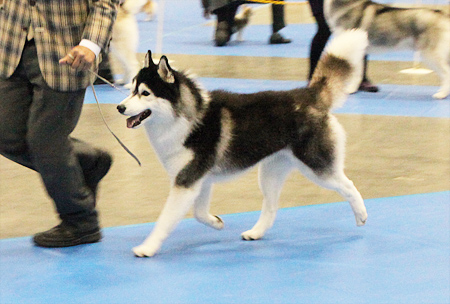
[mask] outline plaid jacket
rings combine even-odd
[[[79,44],[82,39],[87,39],[105,49],[109,42],[113,24],[116,17],[118,0],[0,0],[0,77],[5,78],[10,77],[18,66],[26,39],[28,29],[31,23],[34,30],[34,38],[37,49],[40,69],[49,87],[61,91],[73,91],[88,87],[93,77],[89,71],[78,72],[66,65],[60,66],[58,62],[75,46]]]

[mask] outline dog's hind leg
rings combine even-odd
[[[349,202],[355,217],[357,226],[363,226],[367,219],[367,213],[363,199],[351,180],[348,179],[344,172],[345,137],[345,133],[342,127],[334,116],[329,116],[328,132],[318,133],[316,137],[312,137],[309,142],[307,142],[293,151],[298,160],[297,167],[307,178],[326,189],[335,190]]]
[[[223,229],[224,223],[220,217],[215,215],[210,214],[209,210],[210,204],[211,190],[212,186],[210,183],[204,182],[202,186],[201,191],[194,204],[194,215],[197,220],[202,223],[208,226],[218,230]]]
[[[268,158],[262,161],[259,168],[259,186],[263,194],[263,201],[261,214],[257,222],[251,230],[246,231],[241,234],[242,239],[247,240],[256,240],[261,238],[269,228],[271,228],[274,222],[278,208],[278,203],[282,187],[287,176],[292,170],[292,163],[288,156],[279,153]]]
[[[433,93],[433,98],[438,99],[443,99],[447,97],[450,93],[450,46],[446,45],[442,45],[442,42],[438,42],[441,44],[441,47],[434,50],[423,50],[422,53],[425,63],[437,73],[440,77],[441,85],[438,91],[434,95]]]
[[[367,217],[367,213],[365,205],[363,200],[359,192],[354,185],[352,181],[347,178],[343,171],[336,171],[330,174],[306,174],[303,169],[302,172],[311,180],[320,186],[324,187],[324,188],[337,191],[342,197],[348,201],[351,207],[354,214],[357,226],[362,226],[366,223]]]
[[[139,257],[150,257],[156,254],[163,242],[187,213],[193,205],[201,190],[201,182],[198,182],[189,188],[181,186],[173,186],[170,191],[169,196],[152,232],[141,245],[134,248],[133,249],[134,254]]]

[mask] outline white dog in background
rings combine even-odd
[[[137,51],[139,43],[139,30],[136,15],[141,12],[143,12],[147,15],[145,20],[151,20],[156,12],[156,2],[149,0],[122,0],[118,12],[117,18],[113,30],[110,48],[111,62],[111,68],[115,79],[115,83],[129,87],[131,84],[133,77],[137,74],[141,67],[137,59]],[[122,78],[118,77],[122,74]]]

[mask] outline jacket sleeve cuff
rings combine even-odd
[[[95,54],[97,58],[101,50],[101,47],[96,44],[95,43],[91,41],[86,39],[82,39],[79,45],[82,46],[89,48],[89,49],[95,53]]]

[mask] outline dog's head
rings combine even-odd
[[[169,64],[166,56],[162,56],[158,64],[155,64],[152,59],[151,50],[146,54],[145,65],[134,78],[131,90],[130,95],[117,106],[118,111],[122,114],[131,117],[127,119],[127,128],[136,128],[147,122],[155,119],[172,120],[178,115],[176,109],[180,94],[179,83],[176,79],[176,71],[171,68]]]

